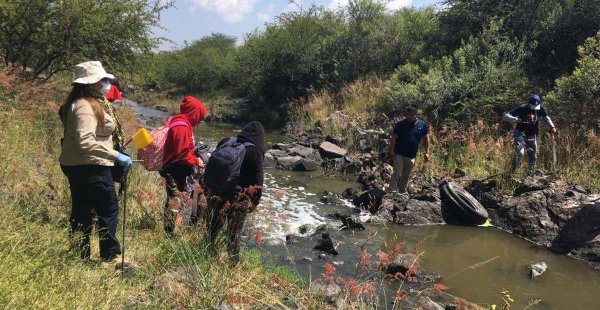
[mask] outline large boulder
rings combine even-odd
[[[425,200],[409,199],[405,205],[395,212],[394,223],[405,225],[424,225],[443,224],[444,222],[442,216],[441,205],[440,201],[429,201]]]
[[[405,194],[391,193],[383,197],[381,206],[376,214],[378,217],[397,224],[406,225],[426,225],[441,224],[445,222],[442,217],[441,202],[437,196],[424,194],[411,197]]]
[[[600,195],[589,195],[587,190],[580,186],[574,185],[562,180],[552,180],[548,177],[538,174],[526,179],[519,185],[513,196],[495,196],[490,192],[472,192],[486,208],[493,222],[496,226],[560,253],[570,254],[590,262],[592,266],[600,269],[600,218]],[[471,188],[484,188],[481,184],[477,184]]]

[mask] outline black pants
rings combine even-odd
[[[82,258],[90,258],[90,236],[93,228],[92,217],[92,211],[96,213],[98,219],[97,226],[99,238],[100,255],[102,259],[113,259],[117,254],[121,254],[121,247],[116,235],[119,207],[113,179],[111,173],[110,167],[95,165],[61,166],[61,169],[67,177],[69,181],[72,200],[72,209],[70,219],[72,235],[79,235],[74,247],[80,254]]]
[[[166,166],[166,168],[160,171],[160,175],[166,179],[166,186],[167,200],[164,207],[164,231],[168,234],[173,234],[175,227],[175,221],[176,213],[171,210],[172,208],[168,203],[177,197],[177,192],[184,193],[188,192],[188,178],[194,173],[193,167],[176,163],[172,163],[164,166]]]
[[[206,217],[207,231],[207,238],[209,243],[209,247],[214,251],[216,238],[221,229],[226,225],[226,236],[227,248],[230,260],[234,262],[239,262],[240,241],[241,234],[246,217],[250,210],[251,200],[246,200],[230,202],[221,200],[219,197],[213,196],[208,201],[208,216]]]

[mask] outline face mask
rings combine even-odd
[[[102,84],[102,88],[101,90],[102,94],[106,94],[110,91],[111,87],[111,86],[110,82],[106,81],[103,81]]]
[[[538,106],[530,104],[529,103],[529,108],[532,110],[536,110]]]

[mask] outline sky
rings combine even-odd
[[[297,5],[290,4],[288,0],[174,0],[176,6],[162,13],[160,23],[164,29],[154,28],[154,36],[167,38],[173,42],[164,42],[159,49],[164,50],[170,50],[182,47],[186,41],[191,43],[213,33],[222,33],[236,37],[238,44],[242,44],[244,35],[254,30],[263,28],[265,24],[273,21],[276,16],[283,12],[299,10]],[[436,4],[439,0],[391,0],[387,6],[389,10],[412,6],[417,7],[423,7]],[[304,7],[308,7],[313,4],[320,5],[334,9],[345,6],[349,0],[299,0],[294,1]]]

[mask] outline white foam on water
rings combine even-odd
[[[317,195],[313,193],[306,193],[304,187],[291,187],[279,186],[271,174],[265,172],[265,185],[260,204],[256,213],[252,215],[252,219],[248,223],[248,229],[254,231],[259,230],[261,234],[262,239],[272,244],[280,243],[285,241],[285,236],[291,234],[299,234],[299,228],[303,225],[307,224],[314,228],[322,224],[326,223],[326,218],[318,214],[315,210],[316,205],[307,201],[305,197]]]

